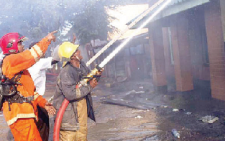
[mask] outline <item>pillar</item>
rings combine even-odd
[[[185,15],[178,15],[175,19],[173,24],[171,28],[172,40],[173,51],[174,59],[175,81],[176,79],[176,90],[180,92],[183,92],[193,90],[193,79],[191,63],[190,48],[189,44],[188,31],[188,21],[186,17],[185,19]]]
[[[223,29],[221,17],[221,12],[220,1],[214,0],[209,3],[205,8],[205,19],[207,38],[208,46],[210,73],[211,91],[212,97],[217,99],[224,100],[225,100],[225,59],[224,40]]]
[[[151,58],[152,68],[153,82],[157,89],[159,90],[163,90],[163,91],[167,89],[166,87],[167,83],[166,79],[165,62],[164,51],[163,44],[163,40],[162,29],[160,25],[155,23],[153,24],[155,25],[150,24],[152,25],[149,27],[149,34],[150,50]]]

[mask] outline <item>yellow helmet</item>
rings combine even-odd
[[[63,67],[69,60],[70,62],[70,57],[72,56],[74,52],[76,52],[79,46],[80,45],[76,45],[72,43],[68,42],[64,42],[59,46],[58,53],[60,60],[61,61],[63,62]]]

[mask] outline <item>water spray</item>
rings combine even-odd
[[[97,71],[104,67],[119,51],[124,48],[127,43],[143,28],[158,14],[171,2],[171,0],[167,0],[164,4],[153,13],[143,24],[139,27],[138,28],[135,32],[121,44],[111,53],[94,69],[92,70],[90,74],[87,75],[91,78],[95,75],[96,75]]]
[[[149,23],[152,19],[166,7],[171,1],[172,0],[167,0],[164,4],[151,15],[137,30],[128,38],[121,44],[110,54],[100,63],[99,67],[102,68],[118,53],[121,49],[125,47],[125,46],[137,33]]]
[[[101,62],[99,66],[98,66],[89,73],[86,78],[79,82],[79,84],[75,86],[77,87],[76,88],[82,87],[83,83],[86,83],[96,75],[98,71],[99,71],[122,49],[133,37],[133,36],[149,23],[152,19],[168,5],[171,1],[172,0],[167,0],[164,4],[151,15],[137,30],[136,32],[135,32],[127,39],[120,45],[108,56]],[[66,99],[65,98],[57,114],[55,121],[54,129],[53,140],[55,141],[59,141],[59,134],[61,123],[63,116],[64,113],[69,103],[70,102]],[[161,2],[164,1],[166,0],[161,0]],[[158,5],[154,7],[155,9]],[[90,60],[88,64],[90,65]],[[96,59],[98,57],[97,55]],[[150,10],[151,11],[154,9]]]
[[[106,50],[114,43],[123,35],[131,28],[135,25],[141,20],[148,14],[152,11],[162,3],[167,0],[160,0],[157,2],[145,11],[139,16],[131,23],[126,27],[124,31],[123,31],[119,34],[112,40],[108,43],[99,51],[86,63],[86,66],[89,66],[94,61]]]

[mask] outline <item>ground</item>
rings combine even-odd
[[[176,93],[175,91],[165,92],[156,92],[151,79],[139,80],[125,80],[127,81],[108,85],[110,84],[104,79],[102,79],[98,87],[93,92],[92,96],[93,96],[96,118],[96,122],[89,120],[88,123],[88,140],[91,141],[170,141],[174,140],[191,141],[221,141],[225,140],[225,109],[224,111],[225,102],[216,100],[211,98],[207,91],[203,92],[197,88],[193,91],[186,93]],[[0,136],[2,140],[14,140],[6,124],[2,114],[0,114]],[[211,124],[202,122],[200,118],[208,115],[217,116],[219,120]],[[48,81],[47,89],[45,97],[49,99],[54,92],[54,82]],[[181,138],[179,140],[171,134],[172,129],[176,129],[180,134]],[[51,117],[51,135],[49,140],[52,140],[53,126],[53,120]],[[175,113],[173,110],[175,108],[180,110]]]

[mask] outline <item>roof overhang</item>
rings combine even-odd
[[[175,4],[172,5],[167,8],[160,14],[155,18],[153,19],[156,20],[169,16],[185,11],[190,9],[204,4],[210,2],[210,0],[185,0],[185,1],[183,0],[182,2]],[[176,1],[180,1],[182,0],[178,0]]]
[[[153,19],[151,22],[161,19],[165,18],[166,17],[174,15],[190,9],[207,3],[211,1],[209,0],[172,0],[171,4]],[[146,20],[152,13],[149,13],[148,15],[143,18],[140,22],[133,27],[133,29],[136,28],[138,28],[142,22]],[[134,19],[132,20],[131,21],[127,23],[127,25],[134,21]]]

